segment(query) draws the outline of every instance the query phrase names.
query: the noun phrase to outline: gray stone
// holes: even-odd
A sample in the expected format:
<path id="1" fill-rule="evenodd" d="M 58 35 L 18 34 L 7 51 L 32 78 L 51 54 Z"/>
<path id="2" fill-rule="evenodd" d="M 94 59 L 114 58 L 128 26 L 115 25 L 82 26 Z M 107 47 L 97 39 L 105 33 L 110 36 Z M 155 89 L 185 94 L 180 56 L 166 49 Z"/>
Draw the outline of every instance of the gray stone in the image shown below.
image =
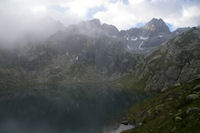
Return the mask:
<path id="1" fill-rule="evenodd" d="M 174 98 L 171 97 L 167 98 L 167 101 L 172 101 L 173 99 Z"/>
<path id="2" fill-rule="evenodd" d="M 175 121 L 181 121 L 183 119 L 179 116 L 176 116 L 175 119 Z"/>
<path id="3" fill-rule="evenodd" d="M 199 95 L 195 94 L 191 94 L 186 97 L 188 101 L 189 100 L 195 100 L 199 98 Z"/>
<path id="4" fill-rule="evenodd" d="M 177 84 L 176 82 L 174 86 L 176 87 L 181 85 L 179 82 Z"/>
<path id="5" fill-rule="evenodd" d="M 166 87 L 162 89 L 161 92 L 165 92 L 168 88 L 167 89 Z"/>
<path id="6" fill-rule="evenodd" d="M 147 112 L 147 114 L 150 118 L 152 115 L 150 108 Z"/>
<path id="7" fill-rule="evenodd" d="M 186 114 L 190 114 L 194 112 L 200 112 L 200 108 L 196 107 L 188 107 L 187 111 L 186 109 Z"/>

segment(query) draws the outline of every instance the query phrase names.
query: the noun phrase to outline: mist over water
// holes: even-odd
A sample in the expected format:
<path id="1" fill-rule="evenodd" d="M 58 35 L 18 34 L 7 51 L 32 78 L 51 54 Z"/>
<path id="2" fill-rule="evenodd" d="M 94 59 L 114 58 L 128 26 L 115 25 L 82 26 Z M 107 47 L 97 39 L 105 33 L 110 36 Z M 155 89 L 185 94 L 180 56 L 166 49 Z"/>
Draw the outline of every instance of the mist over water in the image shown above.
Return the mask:
<path id="1" fill-rule="evenodd" d="M 119 89 L 114 88 L 104 85 L 91 85 L 85 84 L 77 85 L 78 84 L 57 88 L 49 88 L 46 90 L 28 90 L 30 91 L 24 90 L 15 94 L 11 92 L 4 93 L 0 101 L 0 118 L 1 116 L 0 125 L 0 132 L 3 133 L 102 133 L 105 128 L 110 121 L 114 123 L 120 123 L 118 117 L 127 109 L 132 105 L 142 100 L 146 96 L 143 94 L 135 93 L 135 95 L 131 96 L 123 92 Z"/>
<path id="2" fill-rule="evenodd" d="M 198 61 L 190 61 L 190 51 L 183 52 L 184 60 L 178 58 L 182 56 L 181 47 L 171 47 L 165 56 L 162 49 L 153 56 L 149 56 L 152 52 L 169 39 L 191 28 L 185 28 L 179 29 L 179 32 L 170 32 L 164 21 L 174 30 L 179 27 L 192 26 L 200 25 L 200 14 L 198 13 L 200 9 L 200 0 L 178 0 L 174 1 L 160 0 L 67 0 L 0 0 L 0 133 L 118 133 L 126 129 L 133 128 L 135 125 L 122 125 L 121 120 L 130 108 L 150 95 L 149 93 L 138 91 L 152 88 L 159 89 L 162 84 L 167 86 L 164 76 L 172 77 L 173 81 L 168 85 L 178 83 L 181 78 L 182 72 L 188 72 L 197 74 L 199 72 L 196 68 L 189 69 L 193 63 L 198 66 Z M 175 61 L 174 66 L 168 67 L 168 58 L 168 53 L 172 53 L 169 59 Z M 198 50 L 191 52 L 191 57 L 198 57 Z M 154 20 L 143 27 L 138 28 L 150 20 Z M 178 53 L 176 58 L 176 48 L 179 48 L 180 56 Z M 124 92 L 123 88 L 130 88 Z M 159 61 L 159 67 L 155 66 Z M 161 57 L 166 57 L 166 61 Z M 160 77 L 160 72 L 164 74 Z M 176 73 L 180 70 L 181 74 Z M 191 41 L 186 38 L 187 42 Z M 164 65 L 160 65 L 163 61 Z"/>
<path id="3" fill-rule="evenodd" d="M 42 84 L 52 76 L 56 76 L 50 68 L 55 68 L 56 71 L 58 65 L 65 67 L 64 63 L 56 64 L 53 59 L 60 56 L 64 58 L 58 58 L 58 61 L 66 63 L 73 63 L 75 66 L 79 63 L 71 57 L 80 57 L 79 61 L 86 66 L 89 66 L 81 61 L 81 52 L 82 40 L 79 41 L 79 36 L 75 36 L 73 26 L 71 26 L 72 32 L 69 26 L 67 34 L 72 34 L 73 36 L 65 37 L 66 24 L 63 24 L 49 17 L 23 17 L 17 13 L 17 19 L 22 21 L 16 21 L 11 12 L 9 18 L 13 18 L 10 23 L 5 23 L 9 20 L 5 19 L 0 24 L 0 28 L 3 28 L 0 32 L 0 50 L 3 51 L 2 54 L 0 73 L 3 78 L 0 81 L 4 85 L 1 85 L 0 98 L 0 133 L 103 133 L 107 125 L 110 121 L 120 123 L 119 116 L 131 106 L 140 101 L 146 96 L 145 94 L 135 93 L 135 95 L 131 95 L 124 92 L 118 88 L 114 88 L 106 84 L 85 83 L 81 84 L 77 83 L 66 84 L 71 82 L 63 82 L 64 84 L 55 84 L 49 81 L 53 85 L 46 86 Z M 87 41 L 92 47 L 94 41 L 89 38 L 97 38 L 103 35 L 103 30 L 98 27 L 102 24 L 97 20 L 93 21 L 87 22 L 81 22 L 80 27 L 74 28 L 84 35 L 82 39 Z M 54 54 L 48 54 L 49 49 L 45 46 L 51 44 L 46 40 L 54 38 L 50 35 L 58 35 L 59 38 L 59 33 L 64 33 L 63 41 L 61 35 L 61 40 L 53 40 Z M 75 51 L 74 55 L 68 56 L 67 51 L 74 48 L 79 50 L 79 46 L 81 51 Z M 95 60 L 95 63 L 100 64 L 104 62 L 103 57 L 99 56 L 101 61 Z M 104 41 L 98 43 L 104 50 Z M 61 79 L 67 75 L 66 73 L 62 73 Z M 93 53 L 95 49 L 91 49 L 89 53 Z M 29 82 L 24 77 L 25 74 L 28 78 Z M 73 78 L 77 76 L 78 77 L 80 75 L 72 75 Z M 98 40 L 105 40 L 103 37 Z M 61 42 L 64 47 L 58 44 Z M 34 80 L 37 81 L 34 87 Z M 59 81 L 59 77 L 55 79 Z M 48 76 L 49 73 L 53 75 Z M 3 18 L 4 16 L 0 13 Z"/>

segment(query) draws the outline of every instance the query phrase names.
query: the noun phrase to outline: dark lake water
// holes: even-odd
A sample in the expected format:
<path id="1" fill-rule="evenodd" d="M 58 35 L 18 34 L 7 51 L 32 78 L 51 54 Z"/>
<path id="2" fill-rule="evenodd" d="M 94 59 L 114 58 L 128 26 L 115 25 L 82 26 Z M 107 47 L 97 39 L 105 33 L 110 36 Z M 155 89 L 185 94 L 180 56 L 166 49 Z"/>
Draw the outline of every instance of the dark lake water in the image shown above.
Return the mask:
<path id="1" fill-rule="evenodd" d="M 118 133 L 122 129 L 131 127 L 124 127 L 118 123 L 120 123 L 120 117 L 123 113 L 123 112 L 128 110 L 131 106 L 145 98 L 147 94 L 136 92 L 130 95 L 117 88 L 113 88 L 108 85 L 104 84 L 69 84 L 67 85 L 48 87 L 43 86 L 38 87 L 21 89 L 17 89 L 2 91 L 0 93 L 0 133 Z M 114 128 L 109 126 L 110 121 L 114 124 L 118 124 L 118 126 Z"/>

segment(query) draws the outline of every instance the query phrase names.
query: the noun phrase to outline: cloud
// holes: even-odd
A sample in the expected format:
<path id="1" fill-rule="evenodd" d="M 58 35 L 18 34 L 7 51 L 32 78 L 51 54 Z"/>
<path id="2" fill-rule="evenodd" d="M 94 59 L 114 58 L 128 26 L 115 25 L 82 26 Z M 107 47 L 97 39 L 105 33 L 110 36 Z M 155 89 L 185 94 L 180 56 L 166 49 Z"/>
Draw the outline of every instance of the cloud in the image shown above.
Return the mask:
<path id="1" fill-rule="evenodd" d="M 106 6 L 107 10 L 103 12 L 99 12 L 94 15 L 95 18 L 99 18 L 100 19 L 104 22 L 116 25 L 119 29 L 127 29 L 138 25 L 138 23 L 145 23 L 147 22 L 154 17 L 158 18 L 162 18 L 165 21 L 173 26 L 173 28 L 188 26 L 195 26 L 200 24 L 200 1 L 198 0 L 172 0 L 174 1 L 168 0 L 128 0 L 128 4 L 124 4 L 124 2 L 119 0 L 114 3 L 110 3 Z"/>
<path id="2" fill-rule="evenodd" d="M 158 18 L 162 18 L 173 28 L 189 26 L 195 26 L 200 24 L 200 0 L 136 0 L 0 0 L 0 15 L 1 19 L 0 24 L 0 40 L 4 39 L 11 40 L 23 35 L 26 31 L 36 29 L 35 27 L 42 30 L 43 26 L 39 24 L 45 20 L 54 20 L 59 21 L 66 26 L 70 24 L 77 23 L 84 20 L 95 18 L 99 18 L 102 22 L 115 25 L 120 29 L 127 29 L 131 27 L 138 26 L 147 22 L 154 17 Z"/>
<path id="3" fill-rule="evenodd" d="M 88 9 L 86 17 L 90 19 L 91 19 L 94 17 L 92 16 L 99 12 L 106 11 L 107 9 L 103 6 L 96 6 L 98 7 L 90 8 Z"/>
<path id="4" fill-rule="evenodd" d="M 80 22 L 83 18 L 81 18 L 68 9 L 67 7 L 63 6 L 63 2 L 59 1 L 59 0 L 56 2 L 52 0 L 36 0 L 32 1 L 28 0 L 1 0 L 0 3 L 0 19 L 1 17 L 0 26 L 0 40 L 1 42 L 6 41 L 13 41 L 26 35 L 27 33 L 34 32 L 34 33 L 39 32 L 37 36 L 46 34 L 47 35 L 54 34 L 51 32 L 56 31 L 57 20 L 58 21 L 59 21 L 65 25 L 66 26 L 70 24 L 76 23 Z"/>

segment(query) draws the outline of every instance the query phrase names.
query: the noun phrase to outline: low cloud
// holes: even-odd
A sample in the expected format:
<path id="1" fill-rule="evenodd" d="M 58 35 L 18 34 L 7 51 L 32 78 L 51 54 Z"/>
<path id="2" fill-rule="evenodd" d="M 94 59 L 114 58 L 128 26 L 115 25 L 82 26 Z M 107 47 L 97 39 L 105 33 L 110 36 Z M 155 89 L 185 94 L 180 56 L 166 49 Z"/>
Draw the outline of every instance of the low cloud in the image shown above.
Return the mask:
<path id="1" fill-rule="evenodd" d="M 1 17 L 0 26 L 0 42 L 11 42 L 23 37 L 24 36 L 30 33 L 38 34 L 38 36 L 49 35 L 57 30 L 59 30 L 61 22 L 65 26 L 76 23 L 80 22 L 83 18 L 81 18 L 77 15 L 72 12 L 66 7 L 62 6 L 62 3 L 58 1 L 54 2 L 51 0 L 48 1 L 44 0 L 39 1 L 39 0 L 32 1 L 24 0 L 2 0 L 4 1 L 0 1 L 0 19 Z"/>
<path id="2" fill-rule="evenodd" d="M 147 22 L 154 17 L 159 18 L 163 18 L 165 22 L 172 25 L 173 29 L 180 27 L 195 26 L 200 24 L 200 1 L 198 0 L 137 0 L 72 0 L 65 0 L 67 1 L 59 0 L 0 0 L 0 15 L 1 19 L 0 24 L 0 41 L 10 41 L 23 36 L 26 33 L 31 31 L 38 32 L 44 31 L 44 35 L 46 30 L 52 28 L 51 23 L 50 21 L 60 22 L 66 26 L 85 20 L 95 18 L 99 18 L 102 22 L 115 25 L 120 29 L 126 29 L 140 25 Z M 52 29 L 52 33 L 54 30 Z"/>

